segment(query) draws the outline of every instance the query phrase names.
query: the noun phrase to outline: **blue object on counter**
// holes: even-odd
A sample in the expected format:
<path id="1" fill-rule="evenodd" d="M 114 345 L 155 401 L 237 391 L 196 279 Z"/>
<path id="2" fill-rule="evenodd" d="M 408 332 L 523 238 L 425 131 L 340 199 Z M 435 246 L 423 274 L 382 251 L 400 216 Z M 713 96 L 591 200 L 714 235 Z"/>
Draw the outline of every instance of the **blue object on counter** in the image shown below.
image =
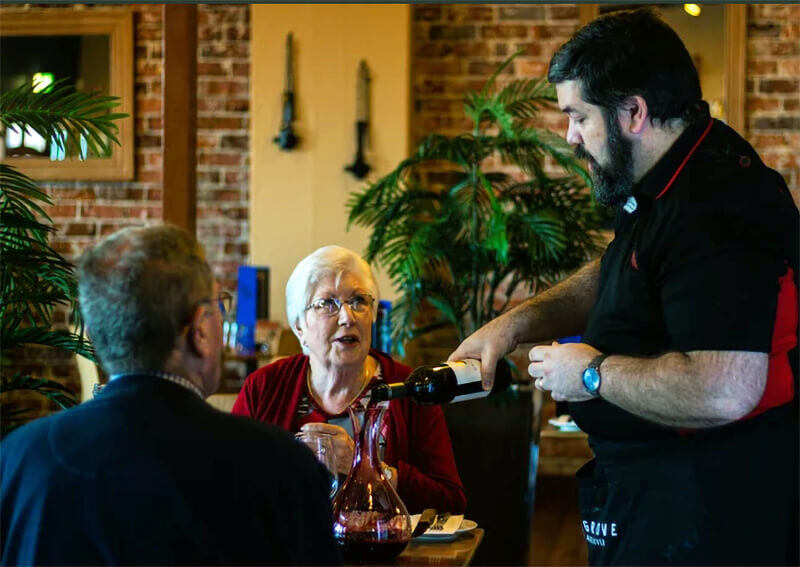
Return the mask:
<path id="1" fill-rule="evenodd" d="M 255 329 L 257 319 L 269 319 L 269 291 L 270 269 L 265 266 L 238 266 L 236 321 L 238 325 L 238 331 L 236 335 L 236 350 L 243 354 L 251 354 L 255 352 Z"/>
<path id="2" fill-rule="evenodd" d="M 379 300 L 376 320 L 372 327 L 372 347 L 380 351 L 387 353 L 391 353 L 392 347 L 392 341 L 391 336 L 392 332 L 391 325 L 391 302 L 387 300 Z"/>

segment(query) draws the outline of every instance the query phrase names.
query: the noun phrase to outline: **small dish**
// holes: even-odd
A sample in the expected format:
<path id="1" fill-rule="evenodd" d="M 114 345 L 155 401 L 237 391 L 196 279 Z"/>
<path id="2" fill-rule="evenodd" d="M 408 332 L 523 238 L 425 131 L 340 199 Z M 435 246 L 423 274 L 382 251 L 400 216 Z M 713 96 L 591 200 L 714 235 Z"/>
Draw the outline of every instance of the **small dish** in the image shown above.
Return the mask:
<path id="1" fill-rule="evenodd" d="M 581 430 L 574 421 L 570 419 L 567 421 L 562 421 L 557 418 L 552 418 L 548 420 L 549 424 L 555 427 L 559 430 L 565 432 L 576 432 Z"/>
<path id="2" fill-rule="evenodd" d="M 426 532 L 421 535 L 414 538 L 415 540 L 428 541 L 437 541 L 442 542 L 451 541 L 457 538 L 460 534 L 468 532 L 478 527 L 478 524 L 474 521 L 467 519 L 462 519 L 462 521 L 455 533 L 446 533 Z"/>

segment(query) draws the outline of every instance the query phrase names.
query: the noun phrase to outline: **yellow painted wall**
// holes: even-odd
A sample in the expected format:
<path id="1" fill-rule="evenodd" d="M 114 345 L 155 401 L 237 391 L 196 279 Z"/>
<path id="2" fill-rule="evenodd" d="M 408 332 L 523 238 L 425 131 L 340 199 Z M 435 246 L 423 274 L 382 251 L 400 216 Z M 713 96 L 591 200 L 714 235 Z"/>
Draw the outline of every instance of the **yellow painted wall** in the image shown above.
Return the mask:
<path id="1" fill-rule="evenodd" d="M 252 5 L 251 10 L 251 190 L 250 240 L 252 264 L 271 266 L 271 318 L 285 323 L 285 284 L 297 261 L 318 247 L 335 243 L 363 253 L 369 233 L 356 226 L 347 232 L 345 204 L 350 193 L 364 185 L 343 169 L 355 156 L 356 79 L 358 62 L 364 58 L 371 69 L 371 137 L 366 160 L 374 168 L 370 178 L 387 173 L 408 154 L 409 136 L 410 7 L 406 5 Z M 279 130 L 281 114 L 281 96 L 284 86 L 284 39 L 290 30 L 294 33 L 296 108 L 296 132 L 301 138 L 300 146 L 289 152 L 279 150 L 272 140 Z M 387 277 L 378 275 L 382 298 L 396 299 Z"/>

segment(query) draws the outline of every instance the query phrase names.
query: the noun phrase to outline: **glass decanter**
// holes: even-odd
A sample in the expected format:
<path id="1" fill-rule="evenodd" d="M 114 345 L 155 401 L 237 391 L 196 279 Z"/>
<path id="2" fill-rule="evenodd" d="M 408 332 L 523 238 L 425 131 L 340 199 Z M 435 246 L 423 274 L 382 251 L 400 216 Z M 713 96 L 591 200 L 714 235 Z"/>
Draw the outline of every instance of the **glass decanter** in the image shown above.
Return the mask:
<path id="1" fill-rule="evenodd" d="M 383 473 L 378 453 L 378 439 L 381 425 L 387 404 L 370 405 L 365 408 L 362 404 L 356 403 L 348 409 L 353 426 L 355 445 L 353 461 L 349 473 L 333 503 L 334 521 L 334 535 L 345 563 L 379 563 L 391 561 L 404 550 L 411 539 L 411 519 L 404 504 Z"/>

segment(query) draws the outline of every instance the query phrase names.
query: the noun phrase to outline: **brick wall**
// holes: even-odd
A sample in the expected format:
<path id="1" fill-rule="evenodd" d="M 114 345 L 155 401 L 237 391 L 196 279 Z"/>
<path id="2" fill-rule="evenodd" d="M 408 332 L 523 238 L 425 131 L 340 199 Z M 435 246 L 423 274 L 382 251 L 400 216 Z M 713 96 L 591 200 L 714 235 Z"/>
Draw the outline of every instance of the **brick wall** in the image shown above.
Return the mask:
<path id="1" fill-rule="evenodd" d="M 747 138 L 756 148 L 766 162 L 782 174 L 792 190 L 796 202 L 800 202 L 800 5 L 774 4 L 748 5 L 746 108 Z"/>
<path id="2" fill-rule="evenodd" d="M 198 5 L 198 68 L 197 235 L 206 250 L 215 274 L 224 288 L 236 289 L 236 265 L 248 260 L 249 141 L 249 5 Z M 59 230 L 51 240 L 55 249 L 73 261 L 86 246 L 100 237 L 125 226 L 159 222 L 162 218 L 162 109 L 163 97 L 162 80 L 163 62 L 162 5 L 145 4 L 127 7 L 134 13 L 135 68 L 135 178 L 124 182 L 94 182 L 62 181 L 41 184 L 55 202 L 47 210 Z M 77 371 L 71 359 L 56 351 L 29 348 L 15 362 L 20 370 L 40 376 L 62 379 L 77 392 L 80 388 Z M 102 6 L 103 10 L 127 8 Z M 62 313 L 57 321 L 65 322 Z"/>
<path id="3" fill-rule="evenodd" d="M 412 80 L 414 107 L 412 118 L 412 137 L 417 140 L 434 131 L 449 134 L 460 133 L 470 125 L 463 116 L 463 94 L 469 90 L 480 88 L 496 65 L 518 49 L 526 50 L 508 69 L 508 77 L 545 76 L 551 54 L 580 26 L 577 5 L 473 4 L 469 5 L 417 5 L 413 7 Z M 748 6 L 746 130 L 744 134 L 769 164 L 784 175 L 796 198 L 800 195 L 800 166 L 797 161 L 800 141 L 800 6 L 765 4 Z M 566 123 L 560 112 L 542 113 L 539 124 L 563 133 Z"/>

